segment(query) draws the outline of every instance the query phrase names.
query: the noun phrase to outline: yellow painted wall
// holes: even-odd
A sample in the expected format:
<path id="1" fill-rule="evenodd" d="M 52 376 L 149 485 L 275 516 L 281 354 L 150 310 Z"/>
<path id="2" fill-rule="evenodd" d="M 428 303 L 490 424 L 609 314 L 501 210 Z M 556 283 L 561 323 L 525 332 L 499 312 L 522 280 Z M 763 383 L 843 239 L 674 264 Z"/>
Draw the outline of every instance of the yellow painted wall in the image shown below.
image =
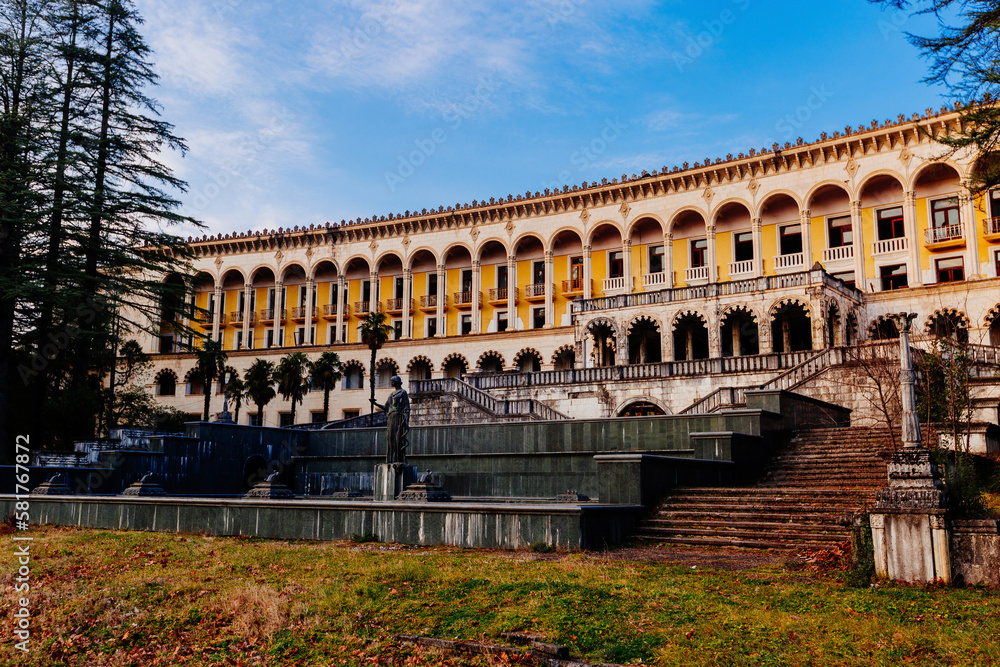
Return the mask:
<path id="1" fill-rule="evenodd" d="M 690 262 L 689 239 L 685 238 L 683 239 L 674 239 L 672 242 L 673 264 L 677 286 L 686 286 L 685 275 L 685 271 L 690 267 Z"/>
<path id="2" fill-rule="evenodd" d="M 771 225 L 762 226 L 761 233 L 761 247 L 763 266 L 765 275 L 774 275 L 774 267 L 775 263 L 774 259 L 778 254 L 778 225 L 773 224 Z"/>
<path id="3" fill-rule="evenodd" d="M 816 261 L 822 261 L 823 250 L 827 248 L 828 241 L 826 231 L 826 216 L 819 216 L 810 218 L 809 229 L 811 244 L 811 256 L 805 258 L 805 268 L 810 270 Z"/>
<path id="4" fill-rule="evenodd" d="M 729 265 L 733 260 L 733 231 L 726 231 L 716 234 L 716 262 L 718 269 L 718 279 L 721 281 L 730 280 Z"/>
<path id="5" fill-rule="evenodd" d="M 608 277 L 609 273 L 608 266 L 608 254 L 611 250 L 605 250 L 593 251 L 591 255 L 591 275 L 593 279 L 593 297 L 604 296 L 603 285 L 603 280 Z"/>

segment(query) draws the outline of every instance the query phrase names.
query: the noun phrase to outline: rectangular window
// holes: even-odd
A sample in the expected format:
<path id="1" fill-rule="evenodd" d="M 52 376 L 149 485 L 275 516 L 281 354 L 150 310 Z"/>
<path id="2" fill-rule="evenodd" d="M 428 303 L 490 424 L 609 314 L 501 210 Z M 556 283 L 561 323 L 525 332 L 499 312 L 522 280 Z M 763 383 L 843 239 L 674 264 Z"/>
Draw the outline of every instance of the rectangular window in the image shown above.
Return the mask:
<path id="1" fill-rule="evenodd" d="M 240 290 L 237 295 L 237 299 L 238 311 L 240 314 L 240 319 L 242 319 L 242 315 L 245 310 L 245 302 L 246 296 L 244 290 Z"/>
<path id="2" fill-rule="evenodd" d="M 649 274 L 655 274 L 662 273 L 664 269 L 664 245 L 649 246 Z"/>
<path id="3" fill-rule="evenodd" d="M 242 330 L 236 330 L 234 333 L 234 349 L 238 350 L 242 348 L 243 334 Z"/>
<path id="4" fill-rule="evenodd" d="M 959 207 L 958 197 L 950 197 L 948 198 L 936 200 L 931 202 L 932 223 L 933 229 L 942 228 L 960 224 Z"/>
<path id="5" fill-rule="evenodd" d="M 496 266 L 496 287 L 500 289 L 507 289 L 508 285 L 508 266 L 505 264 Z"/>
<path id="6" fill-rule="evenodd" d="M 887 291 L 905 288 L 909 285 L 907 276 L 906 265 L 892 265 L 890 266 L 884 266 L 880 268 L 880 272 L 882 287 L 882 291 Z"/>
<path id="7" fill-rule="evenodd" d="M 995 277 L 1000 277 L 1000 251 L 996 251 L 994 255 L 994 261 Z"/>
<path id="8" fill-rule="evenodd" d="M 690 242 L 691 268 L 699 268 L 707 265 L 707 239 L 692 239 Z"/>
<path id="9" fill-rule="evenodd" d="M 403 336 L 403 323 L 402 319 L 397 318 L 392 321 L 393 336 L 393 340 L 400 340 Z"/>
<path id="10" fill-rule="evenodd" d="M 945 259 L 941 259 L 936 262 L 937 276 L 938 283 L 963 281 L 965 279 L 964 272 L 964 258 L 960 256 Z"/>
<path id="11" fill-rule="evenodd" d="M 163 354 L 171 354 L 174 350 L 174 339 L 173 335 L 162 335 L 160 337 L 159 352 Z"/>
<path id="12" fill-rule="evenodd" d="M 294 337 L 294 346 L 301 346 L 304 342 L 304 327 L 296 327 L 293 335 Z"/>
<path id="13" fill-rule="evenodd" d="M 833 278 L 840 280 L 847 285 L 854 287 L 856 286 L 856 279 L 854 271 L 832 274 Z"/>
<path id="14" fill-rule="evenodd" d="M 437 296 L 438 277 L 436 273 L 427 273 L 427 296 Z"/>
<path id="15" fill-rule="evenodd" d="M 473 275 L 471 269 L 463 269 L 461 272 L 461 292 L 471 292 L 473 288 Z"/>
<path id="16" fill-rule="evenodd" d="M 323 415 L 323 411 L 314 411 L 310 413 L 311 423 L 315 424 L 324 422 Z"/>
<path id="17" fill-rule="evenodd" d="M 356 409 L 345 409 L 342 413 L 344 419 L 351 419 L 356 418 L 360 416 L 360 410 Z"/>
<path id="18" fill-rule="evenodd" d="M 260 414 L 256 413 L 248 413 L 248 424 L 252 426 L 261 426 Z"/>
<path id="19" fill-rule="evenodd" d="M 298 286 L 298 307 L 303 308 L 306 306 L 307 293 L 307 289 L 305 285 Z"/>
<path id="20" fill-rule="evenodd" d="M 779 228 L 779 239 L 780 255 L 786 255 L 797 254 L 802 252 L 803 248 L 801 228 L 801 224 L 794 224 L 784 226 Z"/>
<path id="21" fill-rule="evenodd" d="M 734 262 L 740 262 L 749 261 L 754 259 L 754 255 L 753 232 L 737 232 L 733 234 L 734 242 Z"/>
<path id="22" fill-rule="evenodd" d="M 401 299 L 405 298 L 403 293 L 404 283 L 403 276 L 395 277 L 394 284 L 394 299 Z"/>
<path id="23" fill-rule="evenodd" d="M 1000 218 L 1000 190 L 994 190 L 989 193 L 989 218 Z"/>
<path id="24" fill-rule="evenodd" d="M 543 260 L 541 261 L 532 261 L 532 283 L 538 285 L 545 283 L 545 264 Z"/>
<path id="25" fill-rule="evenodd" d="M 371 302 L 371 280 L 364 280 L 362 283 L 362 296 L 361 300 L 364 302 Z"/>
<path id="26" fill-rule="evenodd" d="M 279 425 L 282 427 L 287 427 L 292 425 L 292 417 L 291 413 L 279 413 Z"/>
<path id="27" fill-rule="evenodd" d="M 500 332 L 506 331 L 508 327 L 508 318 L 507 311 L 497 311 L 496 313 L 497 331 Z"/>
<path id="28" fill-rule="evenodd" d="M 430 315 L 430 317 L 425 318 L 426 338 L 430 338 L 437 335 L 437 328 L 438 322 L 436 317 Z"/>
<path id="29" fill-rule="evenodd" d="M 853 244 L 852 224 L 852 219 L 850 215 L 836 217 L 828 219 L 828 248 L 834 248 L 849 246 Z"/>
<path id="30" fill-rule="evenodd" d="M 583 256 L 570 257 L 570 278 L 574 281 L 583 281 Z"/>
<path id="31" fill-rule="evenodd" d="M 545 307 L 536 307 L 532 309 L 532 328 L 539 329 L 544 327 L 546 322 L 545 311 Z"/>
<path id="32" fill-rule="evenodd" d="M 619 278 L 624 276 L 623 251 L 609 251 L 608 256 L 609 278 Z"/>
<path id="33" fill-rule="evenodd" d="M 472 318 L 471 314 L 462 314 L 460 322 L 461 329 L 460 333 L 463 335 L 471 334 L 472 330 Z"/>
<path id="34" fill-rule="evenodd" d="M 878 236 L 878 240 L 887 240 L 895 238 L 901 238 L 905 236 L 905 231 L 903 221 L 903 211 L 902 207 L 898 206 L 876 211 L 876 223 Z"/>
<path id="35" fill-rule="evenodd" d="M 265 335 L 264 348 L 268 349 L 274 346 L 274 342 L 273 338 L 274 330 L 269 328 L 265 331 Z"/>
<path id="36" fill-rule="evenodd" d="M 215 304 L 215 293 L 208 293 L 207 312 L 207 318 L 208 322 L 212 323 L 214 322 Z"/>

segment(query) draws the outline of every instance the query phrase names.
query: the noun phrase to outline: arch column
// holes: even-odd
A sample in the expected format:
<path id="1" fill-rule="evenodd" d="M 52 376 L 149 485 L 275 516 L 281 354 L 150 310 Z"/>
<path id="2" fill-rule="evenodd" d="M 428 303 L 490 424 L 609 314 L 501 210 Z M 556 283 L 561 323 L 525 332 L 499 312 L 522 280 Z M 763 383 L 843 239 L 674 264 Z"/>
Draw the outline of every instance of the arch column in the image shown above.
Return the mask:
<path id="1" fill-rule="evenodd" d="M 220 318 L 222 306 L 221 299 L 222 299 L 223 289 L 221 284 L 216 284 L 214 288 L 214 306 L 212 318 L 212 339 L 217 342 L 219 338 L 221 320 Z"/>
<path id="2" fill-rule="evenodd" d="M 370 291 L 368 304 L 370 313 L 377 313 L 379 308 L 375 305 L 379 300 L 379 288 L 377 271 L 371 271 L 369 281 L 370 287 Z"/>
<path id="3" fill-rule="evenodd" d="M 480 304 L 481 282 L 481 261 L 477 259 L 472 261 L 472 287 L 473 291 L 472 296 L 471 314 L 472 326 L 471 331 L 474 335 L 480 333 Z"/>
<path id="4" fill-rule="evenodd" d="M 554 325 L 554 306 L 553 281 L 554 277 L 553 264 L 553 255 L 552 251 L 545 251 L 544 255 L 545 277 L 545 328 L 552 328 Z"/>
<path id="5" fill-rule="evenodd" d="M 623 274 L 625 282 L 625 293 L 627 294 L 631 293 L 634 282 L 633 281 L 631 269 L 631 248 L 632 244 L 631 239 L 623 239 L 622 245 L 623 261 Z"/>
<path id="6" fill-rule="evenodd" d="M 592 249 L 590 244 L 588 244 L 583 246 L 583 274 L 584 299 L 588 299 L 592 298 L 592 279 L 591 256 Z"/>
<path id="7" fill-rule="evenodd" d="M 437 272 L 436 312 L 435 315 L 437 321 L 435 337 L 444 337 L 445 335 L 443 323 L 445 290 L 446 272 L 445 264 L 438 264 L 436 268 Z"/>
<path id="8" fill-rule="evenodd" d="M 508 256 L 507 291 L 508 302 L 507 306 L 508 314 L 508 329 L 513 330 L 517 329 L 517 316 L 515 294 L 517 283 L 516 272 L 517 268 L 515 256 L 512 254 Z"/>
<path id="9" fill-rule="evenodd" d="M 411 269 L 407 268 L 403 270 L 403 302 L 402 339 L 407 340 L 411 338 L 411 313 L 410 304 L 411 300 L 410 297 L 412 285 L 412 273 Z"/>
<path id="10" fill-rule="evenodd" d="M 758 217 L 754 217 L 751 221 L 752 229 L 753 257 L 753 274 L 755 278 L 759 278 L 763 276 L 762 225 L 762 218 Z"/>
<path id="11" fill-rule="evenodd" d="M 284 305 L 283 292 L 283 281 L 275 281 L 275 293 L 272 330 L 273 330 L 272 339 L 272 347 L 283 347 L 280 336 L 281 328 L 281 310 Z"/>
<path id="12" fill-rule="evenodd" d="M 904 196 L 904 204 L 903 208 L 904 226 L 908 242 L 908 258 L 907 262 L 908 284 L 918 286 L 922 284 L 922 274 L 919 259 L 919 249 L 921 241 L 917 233 L 916 196 L 915 191 L 905 191 Z"/>
<path id="13" fill-rule="evenodd" d="M 667 287 L 671 289 L 675 288 L 675 273 L 673 261 L 673 234 L 670 232 L 664 235 L 665 265 L 664 269 L 667 273 Z M 665 355 L 664 360 L 669 359 Z"/>
<path id="14" fill-rule="evenodd" d="M 963 230 L 966 240 L 967 264 L 966 279 L 979 279 L 981 276 L 980 257 L 979 253 L 978 236 L 975 217 L 976 209 L 974 200 L 969 191 L 969 182 L 964 183 L 965 191 L 959 196 L 960 206 L 960 214 L 963 224 Z"/>
<path id="15" fill-rule="evenodd" d="M 721 357 L 721 346 L 720 323 L 714 312 L 710 312 L 705 315 L 706 332 L 708 336 L 708 345 L 709 349 L 708 356 L 712 359 Z"/>
<path id="16" fill-rule="evenodd" d="M 347 283 L 343 275 L 338 275 L 337 284 L 337 291 L 336 314 L 334 337 L 334 342 L 339 343 L 343 343 L 347 340 L 341 340 L 342 334 L 345 301 L 347 296 Z"/>
<path id="17" fill-rule="evenodd" d="M 853 244 L 853 249 L 855 269 L 855 285 L 862 291 L 868 291 L 867 281 L 865 273 L 865 249 L 862 228 L 861 203 L 859 200 L 853 200 L 850 205 L 851 209 Z"/>
<path id="18" fill-rule="evenodd" d="M 313 278 L 307 276 L 306 283 L 306 310 L 305 325 L 303 335 L 303 345 L 312 345 L 311 331 L 313 320 L 313 299 L 315 287 Z"/>
<path id="19" fill-rule="evenodd" d="M 709 278 L 709 283 L 716 283 L 718 279 L 718 270 L 716 262 L 716 228 L 714 224 L 706 226 L 708 258 Z"/>
<path id="20" fill-rule="evenodd" d="M 250 328 L 251 305 L 253 292 L 253 288 L 252 283 L 247 282 L 244 287 L 243 321 L 242 336 L 242 346 L 247 347 Z"/>
<path id="21" fill-rule="evenodd" d="M 802 239 L 803 265 L 803 270 L 809 271 L 813 265 L 811 229 L 811 210 L 807 208 L 800 210 L 800 230 Z"/>

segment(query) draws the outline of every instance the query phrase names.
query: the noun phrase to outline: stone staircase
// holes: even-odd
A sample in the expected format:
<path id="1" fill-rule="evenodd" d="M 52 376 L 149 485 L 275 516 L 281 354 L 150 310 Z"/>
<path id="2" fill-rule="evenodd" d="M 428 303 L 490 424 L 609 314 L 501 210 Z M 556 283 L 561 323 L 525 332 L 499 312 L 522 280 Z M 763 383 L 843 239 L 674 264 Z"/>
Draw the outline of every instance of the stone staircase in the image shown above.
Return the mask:
<path id="1" fill-rule="evenodd" d="M 850 427 L 803 431 L 794 438 L 786 451 L 776 458 L 759 486 L 744 488 L 681 488 L 665 500 L 656 515 L 640 523 L 635 537 L 644 541 L 678 545 L 792 551 L 833 548 L 848 540 L 848 528 L 842 521 L 873 502 L 876 489 L 886 482 L 886 465 L 892 450 L 887 429 Z"/>

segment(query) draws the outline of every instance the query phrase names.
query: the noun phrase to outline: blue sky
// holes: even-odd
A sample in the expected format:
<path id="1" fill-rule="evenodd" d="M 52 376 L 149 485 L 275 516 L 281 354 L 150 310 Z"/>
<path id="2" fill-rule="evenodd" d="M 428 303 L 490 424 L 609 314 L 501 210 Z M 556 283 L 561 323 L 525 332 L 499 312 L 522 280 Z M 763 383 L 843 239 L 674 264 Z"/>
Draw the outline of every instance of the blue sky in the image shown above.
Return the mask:
<path id="1" fill-rule="evenodd" d="M 934 33 L 934 24 L 858 0 L 818 3 L 778 0 L 661 1 L 509 0 L 505 2 L 450 0 L 300 0 L 294 4 L 248 0 L 137 0 L 162 84 L 154 93 L 190 149 L 186 156 L 171 154 L 165 159 L 191 187 L 182 197 L 186 213 L 206 222 L 208 234 L 307 225 L 469 202 L 711 159 L 820 134 L 946 104 L 943 91 L 920 82 L 927 68 L 903 32 Z"/>

